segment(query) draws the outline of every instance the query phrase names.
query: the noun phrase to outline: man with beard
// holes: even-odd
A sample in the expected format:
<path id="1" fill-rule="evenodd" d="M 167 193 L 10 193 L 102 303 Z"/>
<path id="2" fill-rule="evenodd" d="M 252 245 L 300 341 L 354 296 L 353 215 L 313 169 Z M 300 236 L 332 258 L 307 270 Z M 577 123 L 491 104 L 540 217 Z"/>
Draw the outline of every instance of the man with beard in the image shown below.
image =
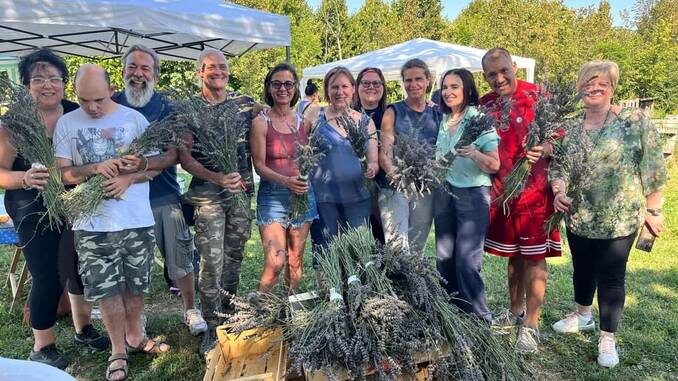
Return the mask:
<path id="1" fill-rule="evenodd" d="M 198 335 L 208 328 L 200 310 L 195 308 L 195 289 L 193 259 L 194 244 L 191 233 L 184 219 L 180 202 L 181 190 L 177 181 L 176 166 L 178 155 L 177 148 L 170 148 L 150 160 L 156 161 L 155 168 L 162 168 L 161 172 L 150 173 L 154 176 L 150 183 L 150 200 L 155 222 L 156 243 L 165 261 L 165 269 L 170 280 L 175 282 L 181 292 L 184 308 L 184 321 L 192 335 Z M 115 102 L 139 111 L 150 122 L 165 118 L 171 112 L 171 105 L 167 98 L 154 90 L 160 73 L 160 63 L 158 55 L 151 49 L 142 45 L 132 45 L 122 57 L 125 91 L 116 93 L 112 98 Z"/>
<path id="2" fill-rule="evenodd" d="M 485 250 L 490 253 L 508 258 L 508 278 L 510 307 L 493 320 L 493 326 L 502 330 L 519 326 L 516 350 L 525 353 L 537 352 L 539 340 L 538 326 L 541 308 L 544 300 L 547 277 L 546 257 L 560 256 L 560 237 L 557 229 L 551 232 L 545 232 L 545 222 L 553 211 L 553 197 L 547 179 L 548 164 L 554 148 L 547 141 L 534 147 L 525 147 L 528 128 L 534 117 L 534 105 L 537 100 L 538 89 L 536 85 L 516 79 L 516 67 L 508 51 L 502 48 L 493 48 L 486 53 L 481 60 L 485 79 L 493 90 L 481 98 L 480 103 L 499 120 L 504 120 L 502 113 L 505 102 L 510 102 L 509 122 L 498 125 L 497 132 L 501 139 L 498 147 L 500 162 L 500 169 L 493 178 L 491 195 L 490 224 L 485 242 Z M 505 179 L 521 157 L 526 157 L 531 164 L 531 172 L 524 189 L 515 200 L 508 203 L 506 208 L 496 201 L 503 191 Z"/>
<path id="3" fill-rule="evenodd" d="M 201 258 L 199 280 L 201 307 L 209 328 L 205 333 L 200 348 L 201 353 L 206 353 L 212 348 L 216 340 L 215 328 L 219 323 L 219 313 L 230 311 L 230 295 L 236 294 L 240 276 L 240 271 L 245 245 L 250 236 L 253 211 L 236 203 L 230 194 L 246 190 L 248 199 L 254 191 L 251 157 L 249 153 L 249 138 L 238 145 L 238 172 L 224 173 L 212 165 L 210 159 L 195 149 L 191 141 L 186 148 L 180 150 L 180 161 L 183 168 L 193 175 L 186 197 L 195 207 L 195 224 L 196 244 Z M 206 105 L 215 105 L 227 102 L 233 102 L 242 109 L 248 122 L 251 123 L 252 115 L 256 115 L 255 104 L 251 98 L 230 92 L 226 89 L 229 77 L 228 63 L 222 52 L 208 47 L 200 55 L 197 62 L 197 77 L 202 81 L 202 87 L 199 97 Z M 250 111 L 243 110 L 252 107 Z"/>

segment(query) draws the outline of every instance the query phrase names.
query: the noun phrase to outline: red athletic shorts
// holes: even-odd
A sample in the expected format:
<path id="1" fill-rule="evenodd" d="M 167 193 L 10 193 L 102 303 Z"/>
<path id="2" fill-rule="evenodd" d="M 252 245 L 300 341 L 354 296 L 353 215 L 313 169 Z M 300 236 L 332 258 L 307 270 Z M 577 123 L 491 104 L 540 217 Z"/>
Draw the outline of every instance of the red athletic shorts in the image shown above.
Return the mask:
<path id="1" fill-rule="evenodd" d="M 490 224 L 484 246 L 486 252 L 499 256 L 508 257 L 519 255 L 526 259 L 539 260 L 549 257 L 557 257 L 561 255 L 560 235 L 558 229 L 554 230 L 547 236 L 544 230 L 544 225 L 547 216 L 543 214 L 513 214 L 505 216 L 501 207 L 491 208 Z"/>

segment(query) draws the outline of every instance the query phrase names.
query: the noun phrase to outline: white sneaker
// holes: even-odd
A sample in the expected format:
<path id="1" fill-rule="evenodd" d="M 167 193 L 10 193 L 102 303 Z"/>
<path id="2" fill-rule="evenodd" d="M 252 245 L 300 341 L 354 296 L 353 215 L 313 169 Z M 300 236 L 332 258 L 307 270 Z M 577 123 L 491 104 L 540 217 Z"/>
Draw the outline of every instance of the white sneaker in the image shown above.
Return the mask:
<path id="1" fill-rule="evenodd" d="M 619 363 L 619 358 L 614 337 L 605 335 L 606 336 L 601 335 L 599 339 L 598 349 L 599 353 L 597 360 L 599 365 L 608 368 L 612 368 Z"/>
<path id="2" fill-rule="evenodd" d="M 560 320 L 552 325 L 554 330 L 559 333 L 576 333 L 580 331 L 589 331 L 595 329 L 595 322 L 592 316 L 587 317 L 583 316 L 576 312 L 574 312 L 567 315 L 564 319 Z"/>
<path id="3" fill-rule="evenodd" d="M 539 343 L 540 342 L 538 329 L 534 329 L 526 326 L 521 326 L 519 329 L 515 349 L 519 353 L 526 354 L 533 353 L 537 352 Z"/>
<path id="4" fill-rule="evenodd" d="M 201 311 L 197 309 L 190 309 L 184 312 L 184 322 L 188 327 L 191 335 L 196 336 L 203 332 L 207 331 L 208 326 L 202 315 Z"/>

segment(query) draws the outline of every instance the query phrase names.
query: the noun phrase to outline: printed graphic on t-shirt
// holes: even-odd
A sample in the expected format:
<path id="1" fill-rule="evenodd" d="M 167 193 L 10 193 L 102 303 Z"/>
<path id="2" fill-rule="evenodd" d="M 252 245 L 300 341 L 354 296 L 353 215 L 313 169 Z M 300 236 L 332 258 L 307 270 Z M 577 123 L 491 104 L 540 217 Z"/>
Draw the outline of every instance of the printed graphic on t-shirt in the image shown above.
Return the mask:
<path id="1" fill-rule="evenodd" d="M 125 144 L 125 138 L 126 132 L 124 127 L 111 127 L 102 129 L 92 128 L 80 129 L 77 134 L 76 148 L 82 159 L 84 164 L 101 162 L 107 160 L 118 157 L 118 153 Z"/>

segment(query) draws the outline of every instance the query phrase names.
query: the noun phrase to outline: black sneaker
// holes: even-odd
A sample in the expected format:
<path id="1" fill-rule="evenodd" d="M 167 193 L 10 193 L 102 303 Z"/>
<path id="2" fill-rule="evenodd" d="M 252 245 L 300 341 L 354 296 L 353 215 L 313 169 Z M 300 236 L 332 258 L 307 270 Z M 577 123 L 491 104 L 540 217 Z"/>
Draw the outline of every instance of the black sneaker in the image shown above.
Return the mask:
<path id="1" fill-rule="evenodd" d="M 109 338 L 105 336 L 100 334 L 90 323 L 83 328 L 82 333 L 76 333 L 74 339 L 75 343 L 85 345 L 95 352 L 103 351 L 109 348 L 110 344 Z"/>
<path id="2" fill-rule="evenodd" d="M 217 338 L 216 332 L 216 328 L 210 324 L 207 330 L 203 334 L 200 346 L 200 353 L 206 357 L 210 351 L 214 348 Z"/>
<path id="3" fill-rule="evenodd" d="M 68 360 L 61 355 L 58 350 L 54 343 L 41 348 L 38 352 L 32 351 L 28 359 L 30 361 L 34 361 L 46 364 L 57 368 L 63 370 L 69 365 Z"/>

